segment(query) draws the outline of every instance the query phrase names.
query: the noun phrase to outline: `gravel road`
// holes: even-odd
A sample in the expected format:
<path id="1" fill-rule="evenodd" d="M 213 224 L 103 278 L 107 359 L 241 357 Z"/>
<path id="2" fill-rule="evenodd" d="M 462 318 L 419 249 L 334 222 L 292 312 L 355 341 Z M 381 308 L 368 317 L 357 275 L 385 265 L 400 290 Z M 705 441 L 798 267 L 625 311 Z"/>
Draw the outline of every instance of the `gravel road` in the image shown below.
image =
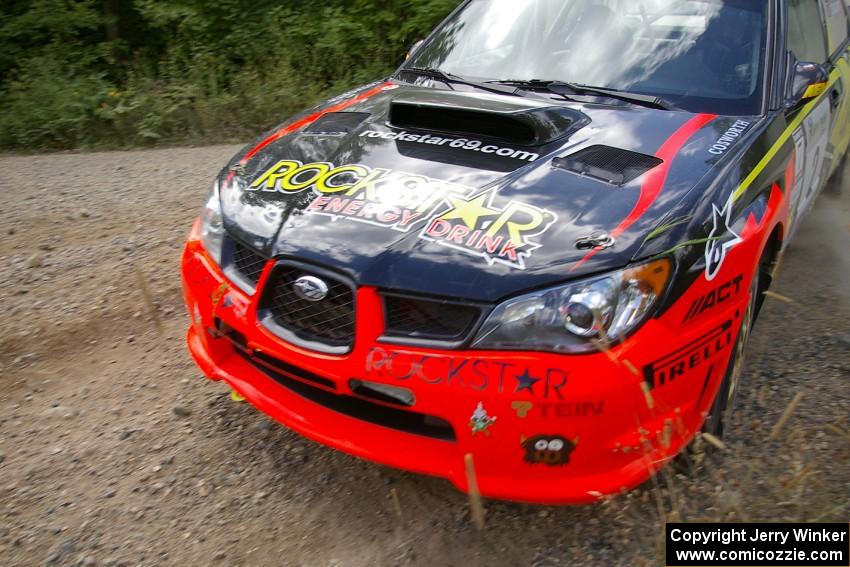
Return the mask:
<path id="1" fill-rule="evenodd" d="M 0 326 L 0 565 L 269 565 L 337 567 L 416 565 L 453 566 L 660 565 L 663 520 L 849 520 L 850 512 L 850 190 L 832 187 L 820 200 L 784 259 L 775 291 L 790 301 L 770 297 L 754 334 L 746 375 L 725 450 L 710 454 L 699 472 L 688 476 L 668 471 L 633 493 L 585 508 L 549 508 L 486 502 L 486 528 L 479 533 L 470 522 L 466 497 L 446 482 L 380 467 L 314 444 L 272 422 L 246 404 L 232 403 L 224 386 L 204 380 L 183 346 L 187 319 L 181 303 L 178 267 L 182 242 L 215 173 L 237 147 L 219 146 L 130 152 L 0 157 L 0 295 L 5 315 Z M 772 430 L 798 391 L 803 396 L 784 428 L 771 438 Z M 143 287 L 149 288 L 155 308 L 144 300 Z"/>

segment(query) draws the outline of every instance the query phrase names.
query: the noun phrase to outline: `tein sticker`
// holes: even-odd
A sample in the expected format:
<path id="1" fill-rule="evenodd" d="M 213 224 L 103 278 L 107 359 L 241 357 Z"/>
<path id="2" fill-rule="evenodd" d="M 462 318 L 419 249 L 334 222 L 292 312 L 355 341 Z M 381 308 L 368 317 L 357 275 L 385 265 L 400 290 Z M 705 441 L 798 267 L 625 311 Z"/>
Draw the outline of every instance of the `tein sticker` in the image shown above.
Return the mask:
<path id="1" fill-rule="evenodd" d="M 557 216 L 552 212 L 518 201 L 511 201 L 501 206 L 496 203 L 497 191 L 493 189 L 479 193 L 473 188 L 420 175 L 357 164 L 338 166 L 325 162 L 303 164 L 293 160 L 283 160 L 276 163 L 253 181 L 247 189 L 255 192 L 292 194 L 310 191 L 318 196 L 305 208 L 307 213 L 347 219 L 406 233 L 416 228 L 425 240 L 485 259 L 490 264 L 499 263 L 517 269 L 525 269 L 525 262 L 540 245 L 538 238 L 556 222 Z"/>

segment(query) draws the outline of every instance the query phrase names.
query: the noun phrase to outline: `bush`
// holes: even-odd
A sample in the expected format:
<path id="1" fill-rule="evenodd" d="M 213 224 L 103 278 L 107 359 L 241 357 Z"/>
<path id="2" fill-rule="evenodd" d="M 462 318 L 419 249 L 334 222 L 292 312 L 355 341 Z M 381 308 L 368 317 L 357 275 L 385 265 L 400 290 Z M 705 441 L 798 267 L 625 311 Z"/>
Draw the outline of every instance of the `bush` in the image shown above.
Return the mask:
<path id="1" fill-rule="evenodd" d="M 382 76 L 398 65 L 412 42 L 421 38 L 455 6 L 459 0 L 287 0 L 111 0 L 7 0 L 0 9 L 0 139 L 0 147 L 10 149 L 50 149 L 242 140 L 270 127 L 320 99 Z"/>

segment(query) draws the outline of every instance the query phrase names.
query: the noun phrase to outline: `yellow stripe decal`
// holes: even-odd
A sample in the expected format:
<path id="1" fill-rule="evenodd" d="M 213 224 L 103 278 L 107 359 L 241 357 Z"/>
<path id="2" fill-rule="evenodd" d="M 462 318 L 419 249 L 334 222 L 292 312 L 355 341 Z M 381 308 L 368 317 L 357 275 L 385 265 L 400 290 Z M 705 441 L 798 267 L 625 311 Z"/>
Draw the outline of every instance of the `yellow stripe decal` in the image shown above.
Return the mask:
<path id="1" fill-rule="evenodd" d="M 826 91 L 828 85 L 827 82 L 822 82 L 810 85 L 803 96 L 804 99 L 808 99 L 820 96 L 824 92 Z"/>
<path id="2" fill-rule="evenodd" d="M 786 129 L 779 137 L 776 142 L 738 187 L 732 196 L 732 203 L 737 202 L 745 193 L 756 179 L 763 171 L 790 138 L 796 130 L 819 102 L 823 95 L 805 105 Z M 835 69 L 830 77 L 828 88 L 832 86 L 839 79 L 839 72 Z"/>

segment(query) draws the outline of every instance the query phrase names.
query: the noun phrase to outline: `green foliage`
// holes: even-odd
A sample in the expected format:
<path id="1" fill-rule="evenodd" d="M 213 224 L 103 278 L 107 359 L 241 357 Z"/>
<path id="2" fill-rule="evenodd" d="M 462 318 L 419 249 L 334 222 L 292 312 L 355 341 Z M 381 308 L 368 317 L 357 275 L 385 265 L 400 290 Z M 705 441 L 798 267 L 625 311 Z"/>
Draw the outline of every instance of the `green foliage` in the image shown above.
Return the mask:
<path id="1" fill-rule="evenodd" d="M 460 0 L 129 0 L 5 0 L 0 7 L 0 149 L 31 149 L 142 145 L 160 143 L 231 141 L 247 138 L 282 121 L 287 116 L 330 95 L 385 75 L 400 63 L 411 44 L 425 36 Z"/>

